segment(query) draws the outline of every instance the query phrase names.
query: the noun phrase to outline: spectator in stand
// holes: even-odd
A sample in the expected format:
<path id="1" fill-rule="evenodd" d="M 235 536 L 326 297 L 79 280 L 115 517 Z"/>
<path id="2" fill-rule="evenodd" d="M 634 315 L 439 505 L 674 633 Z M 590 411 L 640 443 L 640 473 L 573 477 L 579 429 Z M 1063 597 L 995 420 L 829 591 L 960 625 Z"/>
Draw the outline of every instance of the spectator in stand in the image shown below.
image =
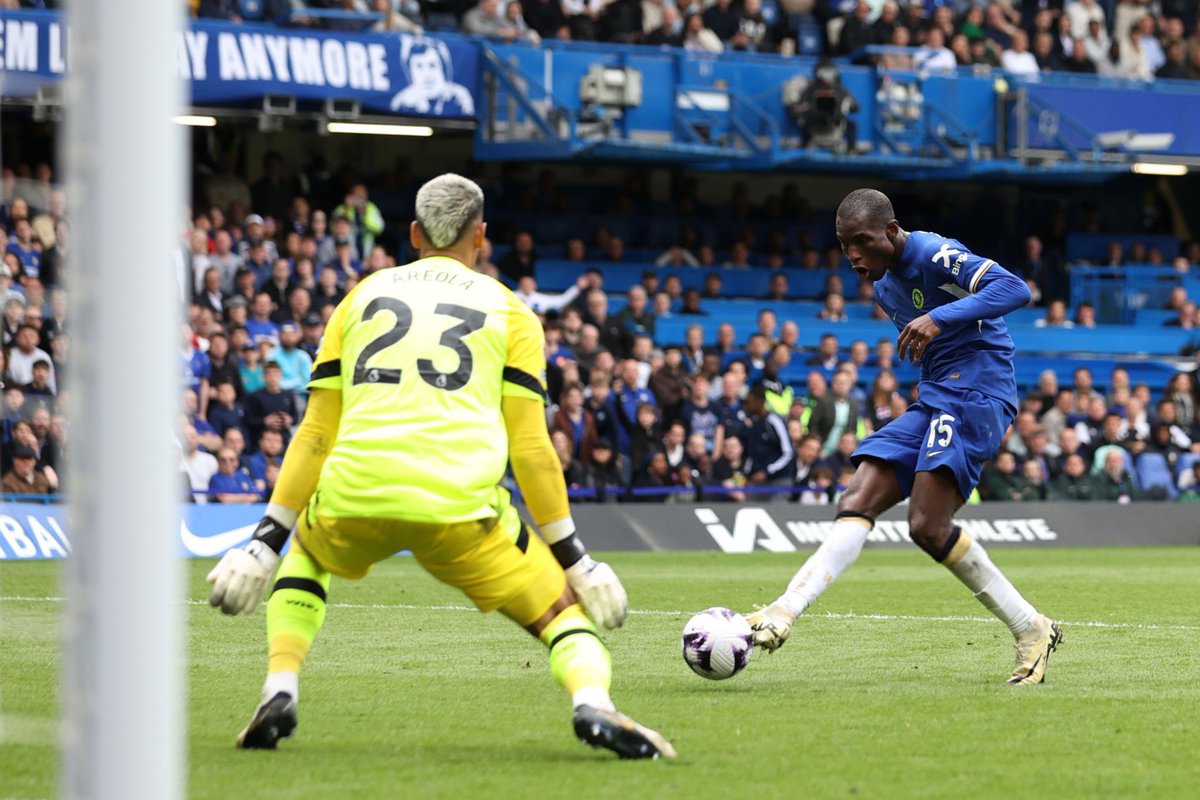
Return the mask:
<path id="1" fill-rule="evenodd" d="M 1181 492 L 1177 500 L 1182 503 L 1200 503 L 1200 460 L 1193 463 L 1192 470 L 1183 474 L 1180 479 L 1180 484 Z M 1186 485 L 1184 485 L 1184 478 L 1188 479 Z"/>
<path id="2" fill-rule="evenodd" d="M 207 416 L 208 422 L 219 436 L 224 437 L 230 428 L 237 428 L 244 432 L 245 411 L 242 405 L 237 399 L 236 388 L 233 382 L 226 377 L 217 382 L 215 402 L 209 404 Z"/>
<path id="3" fill-rule="evenodd" d="M 635 285 L 628 290 L 626 306 L 614 316 L 614 320 L 624 326 L 632 336 L 648 335 L 654 337 L 656 321 L 654 313 L 647 306 L 647 291 L 640 285 Z"/>
<path id="4" fill-rule="evenodd" d="M 254 274 L 254 284 L 256 288 L 264 286 L 270 277 L 274 264 L 263 241 L 250 243 L 243 265 Z"/>
<path id="5" fill-rule="evenodd" d="M 557 0 L 527 0 L 522 6 L 522 11 L 526 24 L 543 39 L 563 38 L 563 34 L 570 37 L 568 20 L 561 3 Z"/>
<path id="6" fill-rule="evenodd" d="M 512 249 L 498 260 L 497 267 L 502 276 L 513 282 L 526 275 L 535 276 L 537 255 L 532 235 L 526 231 L 521 231 L 515 236 Z"/>
<path id="7" fill-rule="evenodd" d="M 684 22 L 676 7 L 669 5 L 662 5 L 662 18 L 660 24 L 647 33 L 645 41 L 647 45 L 663 47 L 682 47 L 684 43 Z M 695 263 L 689 263 L 688 266 L 699 266 L 694 257 L 680 246 L 675 246 Z"/>
<path id="8" fill-rule="evenodd" d="M 670 473 L 670 480 L 672 484 L 680 486 L 691 486 L 691 472 L 686 453 L 687 434 L 684 425 L 677 420 L 667 425 L 660 448 L 666 457 Z"/>
<path id="9" fill-rule="evenodd" d="M 1142 52 L 1146 62 L 1147 69 L 1153 74 L 1166 63 L 1166 56 L 1162 45 L 1159 40 L 1155 18 L 1149 14 L 1146 14 L 1132 24 L 1129 34 L 1130 38 L 1137 36 L 1139 48 Z"/>
<path id="10" fill-rule="evenodd" d="M 775 52 L 778 46 L 775 40 L 774 30 L 767 22 L 762 12 L 762 0 L 743 0 L 737 20 L 738 27 L 730 42 L 732 50 L 758 52 Z"/>
<path id="11" fill-rule="evenodd" d="M 748 482 L 754 485 L 791 486 L 794 478 L 795 454 L 784 420 L 767 406 L 765 389 L 759 384 L 748 391 L 744 406 L 750 424 L 742 437 L 746 445 L 746 459 L 745 470 L 748 475 Z"/>
<path id="12" fill-rule="evenodd" d="M 249 260 L 250 250 L 258 244 L 262 247 L 265 260 L 272 264 L 279 258 L 279 253 L 275 242 L 265 236 L 265 220 L 260 214 L 250 214 L 244 218 L 243 225 L 245 236 L 238 244 L 237 253 L 244 260 Z"/>
<path id="13" fill-rule="evenodd" d="M 819 464 L 810 473 L 806 488 L 799 492 L 798 500 L 801 505 L 825 505 L 831 503 L 831 497 L 834 487 L 834 473 L 829 467 L 823 464 Z"/>
<path id="14" fill-rule="evenodd" d="M 822 451 L 826 456 L 833 452 L 842 433 L 856 431 L 859 424 L 859 411 L 856 404 L 850 396 L 853 386 L 850 374 L 844 371 L 838 371 L 834 376 L 828 392 L 820 399 L 814 408 L 808 424 L 808 431 L 822 439 Z"/>
<path id="15" fill-rule="evenodd" d="M 39 359 L 32 364 L 32 380 L 22 388 L 27 398 L 38 397 L 53 398 L 56 394 L 54 388 L 50 383 L 52 372 L 52 365 L 49 360 Z"/>
<path id="16" fill-rule="evenodd" d="M 524 41 L 534 45 L 539 45 L 541 41 L 541 36 L 527 25 L 524 19 L 522 5 L 518 0 L 509 0 L 504 11 L 506 24 L 517 32 L 514 41 Z"/>
<path id="17" fill-rule="evenodd" d="M 257 488 L 263 491 L 267 486 L 267 472 L 269 467 L 273 466 L 277 467 L 281 465 L 284 452 L 284 437 L 280 431 L 267 429 L 263 431 L 258 440 L 258 449 L 248 460 L 248 471 Z"/>
<path id="18" fill-rule="evenodd" d="M 34 240 L 32 226 L 28 218 L 20 218 L 13 223 L 13 232 L 8 241 L 6 252 L 14 254 L 20 263 L 24 276 L 35 278 L 39 276 L 41 257 L 41 245 Z"/>
<path id="19" fill-rule="evenodd" d="M 622 468 L 621 457 L 614 452 L 612 442 L 607 439 L 600 438 L 596 440 L 593 450 L 591 463 L 586 464 L 589 485 L 597 491 L 596 502 L 604 502 L 614 500 L 624 495 L 625 482 L 622 478 Z"/>
<path id="20" fill-rule="evenodd" d="M 1001 66 L 1005 71 L 1018 76 L 1035 75 L 1040 72 L 1038 62 L 1034 54 L 1029 51 L 1029 43 L 1028 36 L 1023 30 L 1015 29 L 1011 37 L 1011 46 L 1003 51 L 1001 58 Z"/>
<path id="21" fill-rule="evenodd" d="M 51 481 L 44 471 L 37 469 L 37 452 L 27 444 L 15 444 L 12 449 L 12 468 L 4 475 L 1 489 L 4 494 L 21 495 L 49 495 L 57 490 L 56 483 Z"/>
<path id="22" fill-rule="evenodd" d="M 1167 42 L 1164 56 L 1165 62 L 1155 71 L 1155 77 L 1159 79 L 1169 79 L 1182 80 L 1192 78 L 1187 63 L 1185 46 L 1181 40 L 1172 40 Z"/>
<path id="23" fill-rule="evenodd" d="M 211 476 L 207 489 L 212 501 L 223 504 L 245 504 L 259 502 L 262 497 L 250 476 L 242 470 L 238 455 L 232 448 L 222 447 L 217 452 L 218 471 Z"/>
<path id="24" fill-rule="evenodd" d="M 635 482 L 644 473 L 652 455 L 661 450 L 662 438 L 662 428 L 657 409 L 652 402 L 639 402 L 632 417 L 634 421 L 629 430 L 630 450 L 631 463 Z"/>
<path id="25" fill-rule="evenodd" d="M 1121 504 L 1127 504 L 1131 501 L 1141 499 L 1141 494 L 1126 467 L 1126 453 L 1119 448 L 1111 448 L 1104 454 L 1101 468 L 1095 473 L 1093 479 L 1094 483 L 1093 494 L 1099 500 L 1116 501 Z"/>
<path id="26" fill-rule="evenodd" d="M 1018 501 L 1039 501 L 1047 499 L 1047 480 L 1040 466 L 1034 461 L 1025 461 L 1021 467 L 1021 477 L 1024 482 Z"/>
<path id="27" fill-rule="evenodd" d="M 704 17 L 700 14 L 694 13 L 686 18 L 684 41 L 683 46 L 685 50 L 712 53 L 721 53 L 725 47 L 718 35 L 707 27 Z M 702 264 L 704 263 L 703 254 L 698 253 Z"/>
<path id="28" fill-rule="evenodd" d="M 1074 320 L 1076 327 L 1085 328 L 1096 328 L 1095 308 L 1090 302 L 1084 302 L 1079 304 L 1076 311 L 1076 315 Z"/>
<path id="29" fill-rule="evenodd" d="M 1023 499 L 1029 488 L 1028 483 L 1024 477 L 1018 473 L 1016 458 L 1011 451 L 1004 450 L 997 454 L 990 469 L 981 492 L 985 498 L 994 501 L 1018 501 Z"/>
<path id="30" fill-rule="evenodd" d="M 190 423 L 184 422 L 181 431 L 181 469 L 186 476 L 190 491 L 191 502 L 202 504 L 207 503 L 207 490 L 212 477 L 218 470 L 217 460 L 212 454 L 200 451 L 196 429 Z"/>
<path id="31" fill-rule="evenodd" d="M 269 280 L 261 288 L 261 292 L 265 293 L 276 308 L 283 308 L 286 304 L 287 295 L 293 285 L 291 279 L 291 263 L 285 258 L 278 258 L 273 265 Z"/>
<path id="32" fill-rule="evenodd" d="M 464 33 L 485 36 L 500 39 L 506 42 L 511 42 L 520 37 L 520 31 L 510 23 L 501 11 L 499 0 L 480 0 L 479 4 L 469 10 L 463 15 L 461 28 Z"/>
<path id="33" fill-rule="evenodd" d="M 697 499 L 700 499 L 700 490 L 711 484 L 713 460 L 712 455 L 703 435 L 698 433 L 688 435 L 684 449 L 684 464 L 683 469 L 687 472 L 685 485 L 697 486 Z"/>
<path id="34" fill-rule="evenodd" d="M 825 299 L 824 305 L 821 310 L 817 315 L 818 319 L 830 322 L 848 322 L 848 317 L 845 311 L 845 301 L 842 295 L 838 294 L 829 294 Z"/>
<path id="35" fill-rule="evenodd" d="M 268 342 L 273 345 L 279 345 L 279 325 L 272 320 L 273 306 L 270 295 L 265 292 L 260 292 L 255 297 L 246 326 L 252 342 L 257 345 L 263 342 Z"/>
<path id="36" fill-rule="evenodd" d="M 819 467 L 821 462 L 820 455 L 821 440 L 816 436 L 808 434 L 801 437 L 795 445 L 796 458 L 795 462 L 794 483 L 795 487 L 802 487 L 808 485 L 812 480 L 814 471 Z M 793 502 L 797 500 L 797 495 L 793 493 L 792 498 Z"/>
<path id="37" fill-rule="evenodd" d="M 685 398 L 688 394 L 687 388 L 688 384 L 687 374 L 683 366 L 682 351 L 676 346 L 667 346 L 664 350 L 661 365 L 657 366 L 650 376 L 647 385 L 656 398 L 659 408 L 663 410 L 664 420 L 671 421 L 678 419 Z"/>
<path id="38" fill-rule="evenodd" d="M 914 67 L 923 72 L 954 71 L 958 65 L 957 59 L 952 51 L 945 46 L 945 37 L 940 28 L 932 28 L 926 34 L 924 44 L 918 49 L 914 59 Z"/>
<path id="39" fill-rule="evenodd" d="M 419 35 L 423 32 L 420 5 L 412 0 L 401 3 L 400 9 L 393 8 L 392 0 L 373 0 L 372 12 L 383 17 L 370 28 L 375 32 L 398 32 Z"/>
<path id="40" fill-rule="evenodd" d="M 245 425 L 253 440 L 260 438 L 263 430 L 274 430 L 286 437 L 287 433 L 296 422 L 298 414 L 295 396 L 282 388 L 283 375 L 279 364 L 269 360 L 263 367 L 264 388 L 249 395 L 245 403 Z"/>
<path id="41" fill-rule="evenodd" d="M 3 320 L 3 348 L 9 348 L 15 346 L 16 336 L 23 322 L 26 306 L 24 295 L 18 294 L 8 298 L 5 302 Z"/>
<path id="42" fill-rule="evenodd" d="M 1062 70 L 1065 66 L 1064 57 L 1056 45 L 1056 41 L 1053 34 L 1047 31 L 1039 31 L 1034 35 L 1032 51 L 1040 71 L 1047 72 Z"/>
<path id="43" fill-rule="evenodd" d="M 580 276 L 574 285 L 568 288 L 565 292 L 555 295 L 546 294 L 539 292 L 536 281 L 532 275 L 526 275 L 517 280 L 517 287 L 514 293 L 536 313 L 540 314 L 559 311 L 573 302 L 589 284 L 588 277 Z"/>
<path id="44" fill-rule="evenodd" d="M 678 312 L 680 315 L 699 316 L 707 316 L 707 312 L 702 309 L 701 305 L 702 299 L 700 291 L 694 288 L 684 290 L 682 304 Z"/>
<path id="45" fill-rule="evenodd" d="M 1192 329 L 1196 327 L 1197 323 L 1197 308 L 1195 303 L 1188 301 L 1181 305 L 1178 309 L 1176 317 L 1168 320 L 1163 323 L 1163 327 L 1176 327 L 1184 329 Z"/>
<path id="46" fill-rule="evenodd" d="M 880 370 L 874 381 L 866 403 L 866 420 L 871 431 L 879 430 L 893 420 L 892 405 L 893 399 L 897 395 L 898 383 L 893 372 L 889 370 Z"/>
<path id="47" fill-rule="evenodd" d="M 871 16 L 872 12 L 871 5 L 864 0 L 858 0 L 851 13 L 845 16 L 838 41 L 837 51 L 838 55 L 847 55 L 855 53 L 866 46 L 879 43 L 876 39 L 876 32 L 872 25 Z"/>
<path id="48" fill-rule="evenodd" d="M 1034 321 L 1035 327 L 1074 328 L 1074 322 L 1066 318 L 1066 305 L 1062 300 L 1056 299 L 1051 301 L 1047 308 L 1046 317 Z"/>
<path id="49" fill-rule="evenodd" d="M 1088 501 L 1099 499 L 1096 495 L 1097 484 L 1087 472 L 1084 457 L 1076 452 L 1066 456 L 1063 464 L 1062 471 L 1049 487 L 1048 499 L 1055 500 Z"/>
<path id="50" fill-rule="evenodd" d="M 599 333 L 599 342 L 602 347 L 612 353 L 615 357 L 624 358 L 631 350 L 633 335 L 629 328 L 615 317 L 609 317 L 607 296 L 602 290 L 593 289 L 587 296 L 587 315 Z"/>
<path id="51" fill-rule="evenodd" d="M 560 432 L 566 436 L 570 446 L 570 453 L 573 458 L 586 463 L 591 461 L 592 452 L 597 436 L 594 418 L 584 406 L 583 386 L 575 382 L 564 387 L 560 400 L 558 409 L 554 415 L 550 432 Z"/>
<path id="52" fill-rule="evenodd" d="M 579 490 L 587 487 L 588 473 L 583 464 L 579 462 L 572 452 L 572 446 L 569 435 L 557 430 L 551 433 L 551 441 L 559 462 L 564 482 L 568 489 Z"/>
<path id="53" fill-rule="evenodd" d="M 713 462 L 712 471 L 712 479 L 714 483 L 729 490 L 726 495 L 731 502 L 746 502 L 746 493 L 737 490 L 745 486 L 747 481 L 743 466 L 744 448 L 739 438 L 731 436 L 725 439 L 722 445 L 720 457 Z"/>
<path id="54" fill-rule="evenodd" d="M 311 375 L 313 363 L 311 357 L 299 347 L 302 335 L 298 323 L 288 320 L 280 326 L 280 344 L 274 348 L 268 356 L 269 361 L 279 365 L 281 372 L 281 387 L 284 391 L 303 396 L 307 395 L 307 384 Z"/>
<path id="55" fill-rule="evenodd" d="M 692 379 L 689 399 L 683 403 L 679 416 L 690 435 L 702 435 L 710 452 L 720 452 L 718 434 L 720 426 L 720 417 L 716 405 L 709 397 L 710 381 L 702 375 L 698 375 Z"/>
<path id="56" fill-rule="evenodd" d="M 624 434 L 617 407 L 617 396 L 612 390 L 612 379 L 608 373 L 601 371 L 593 371 L 589 378 L 589 394 L 584 405 L 587 412 L 591 415 L 598 439 L 605 439 L 612 443 L 619 442 Z"/>
<path id="57" fill-rule="evenodd" d="M 1076 39 L 1063 65 L 1063 70 L 1078 74 L 1095 74 L 1097 70 L 1096 63 L 1090 58 L 1086 42 L 1082 39 Z"/>
<path id="58" fill-rule="evenodd" d="M 327 306 L 334 307 L 344 298 L 345 293 L 339 286 L 337 269 L 329 264 L 322 268 L 316 289 L 312 296 L 312 308 L 319 313 Z"/>
<path id="59" fill-rule="evenodd" d="M 1105 11 L 1098 0 L 1070 0 L 1065 8 L 1065 15 L 1071 19 L 1071 28 L 1073 36 L 1077 38 L 1085 38 L 1093 24 L 1103 28 L 1106 21 Z"/>
<path id="60" fill-rule="evenodd" d="M 827 333 L 821 336 L 817 354 L 809 358 L 806 363 L 810 365 L 817 365 L 831 373 L 837 366 L 839 362 L 839 350 L 837 336 L 831 333 Z"/>
<path id="61" fill-rule="evenodd" d="M 1189 421 L 1193 419 L 1196 413 L 1197 405 L 1192 378 L 1187 373 L 1178 372 L 1170 379 L 1164 392 L 1164 399 L 1171 401 L 1175 407 L 1175 415 L 1177 419 Z"/>

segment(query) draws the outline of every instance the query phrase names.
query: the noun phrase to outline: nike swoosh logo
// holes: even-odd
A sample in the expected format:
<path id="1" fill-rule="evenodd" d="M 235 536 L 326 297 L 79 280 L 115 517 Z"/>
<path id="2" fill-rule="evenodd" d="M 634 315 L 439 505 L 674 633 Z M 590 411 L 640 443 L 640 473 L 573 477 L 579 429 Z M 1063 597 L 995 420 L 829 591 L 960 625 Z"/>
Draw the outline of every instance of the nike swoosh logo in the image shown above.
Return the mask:
<path id="1" fill-rule="evenodd" d="M 185 520 L 180 522 L 180 537 L 185 548 L 194 555 L 200 557 L 213 557 L 218 556 L 250 539 L 258 523 L 254 523 L 205 537 L 198 536 L 190 530 Z"/>
<path id="2" fill-rule="evenodd" d="M 927 453 L 926 456 L 929 457 L 935 456 L 946 451 L 942 450 L 938 450 L 936 451 L 932 451 Z"/>

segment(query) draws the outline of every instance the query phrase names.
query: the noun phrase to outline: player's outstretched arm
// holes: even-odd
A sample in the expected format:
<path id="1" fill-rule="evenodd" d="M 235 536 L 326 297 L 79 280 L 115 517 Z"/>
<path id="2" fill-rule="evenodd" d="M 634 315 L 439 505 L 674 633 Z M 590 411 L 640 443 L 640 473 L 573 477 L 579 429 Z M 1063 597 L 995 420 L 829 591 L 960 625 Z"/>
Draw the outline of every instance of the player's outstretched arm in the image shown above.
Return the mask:
<path id="1" fill-rule="evenodd" d="M 502 409 L 509 441 L 509 455 L 515 477 L 531 513 L 550 549 L 564 569 L 569 583 L 587 614 L 596 622 L 608 629 L 623 625 L 628 609 L 627 595 L 620 581 L 609 565 L 592 560 L 578 536 L 569 509 L 565 482 L 546 427 L 544 407 L 541 401 L 521 396 L 505 396 L 502 401 Z"/>
<path id="2" fill-rule="evenodd" d="M 288 539 L 300 512 L 306 505 L 315 488 L 324 462 L 333 445 L 341 415 L 341 391 L 336 389 L 312 389 L 307 411 L 287 452 L 265 514 L 258 524 L 253 539 L 243 547 L 228 551 L 206 578 L 214 586 L 208 602 L 228 614 L 252 614 L 260 603 L 279 562 L 279 554 Z"/>
<path id="3" fill-rule="evenodd" d="M 956 280 L 969 294 L 951 303 L 939 307 L 912 320 L 901 333 L 897 341 L 897 356 L 901 361 L 908 360 L 914 363 L 920 360 L 929 342 L 949 326 L 1001 317 L 1029 303 L 1032 297 L 1029 288 L 1021 279 L 989 260 L 981 260 L 977 259 L 973 269 L 962 273 Z"/>
<path id="4" fill-rule="evenodd" d="M 972 293 L 956 301 L 936 308 L 928 314 L 941 329 L 957 324 L 1001 317 L 1029 303 L 1032 298 L 1030 290 L 1023 280 L 994 263 L 985 262 L 986 266 L 978 269 L 968 284 Z"/>

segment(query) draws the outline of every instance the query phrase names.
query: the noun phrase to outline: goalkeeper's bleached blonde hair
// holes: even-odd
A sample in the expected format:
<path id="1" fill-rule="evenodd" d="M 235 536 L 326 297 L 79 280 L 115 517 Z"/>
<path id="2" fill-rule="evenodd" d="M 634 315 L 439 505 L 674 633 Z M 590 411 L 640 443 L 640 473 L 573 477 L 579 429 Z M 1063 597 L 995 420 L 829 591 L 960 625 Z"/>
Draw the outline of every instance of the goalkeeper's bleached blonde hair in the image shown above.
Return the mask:
<path id="1" fill-rule="evenodd" d="M 416 196 L 415 209 L 416 219 L 426 243 L 433 248 L 447 248 L 458 242 L 473 224 L 482 221 L 484 196 L 482 190 L 475 182 L 453 173 L 447 173 L 430 180 L 421 187 Z"/>

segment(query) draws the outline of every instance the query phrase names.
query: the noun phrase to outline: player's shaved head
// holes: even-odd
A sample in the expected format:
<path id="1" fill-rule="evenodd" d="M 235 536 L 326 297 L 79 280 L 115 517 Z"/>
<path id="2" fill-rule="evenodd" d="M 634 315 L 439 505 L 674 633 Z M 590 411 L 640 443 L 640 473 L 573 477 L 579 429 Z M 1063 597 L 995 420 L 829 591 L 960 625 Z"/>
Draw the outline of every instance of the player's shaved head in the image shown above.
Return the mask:
<path id="1" fill-rule="evenodd" d="M 884 194 L 878 190 L 866 188 L 853 191 L 844 198 L 837 209 L 837 217 L 847 221 L 852 220 L 865 223 L 872 227 L 881 227 L 886 225 L 896 216 L 890 199 Z"/>
<path id="2" fill-rule="evenodd" d="M 434 178 L 423 185 L 417 192 L 415 206 L 416 220 L 425 241 L 431 247 L 440 249 L 451 247 L 471 231 L 472 226 L 482 221 L 484 197 L 481 188 L 473 181 L 452 173 L 447 173 Z"/>

